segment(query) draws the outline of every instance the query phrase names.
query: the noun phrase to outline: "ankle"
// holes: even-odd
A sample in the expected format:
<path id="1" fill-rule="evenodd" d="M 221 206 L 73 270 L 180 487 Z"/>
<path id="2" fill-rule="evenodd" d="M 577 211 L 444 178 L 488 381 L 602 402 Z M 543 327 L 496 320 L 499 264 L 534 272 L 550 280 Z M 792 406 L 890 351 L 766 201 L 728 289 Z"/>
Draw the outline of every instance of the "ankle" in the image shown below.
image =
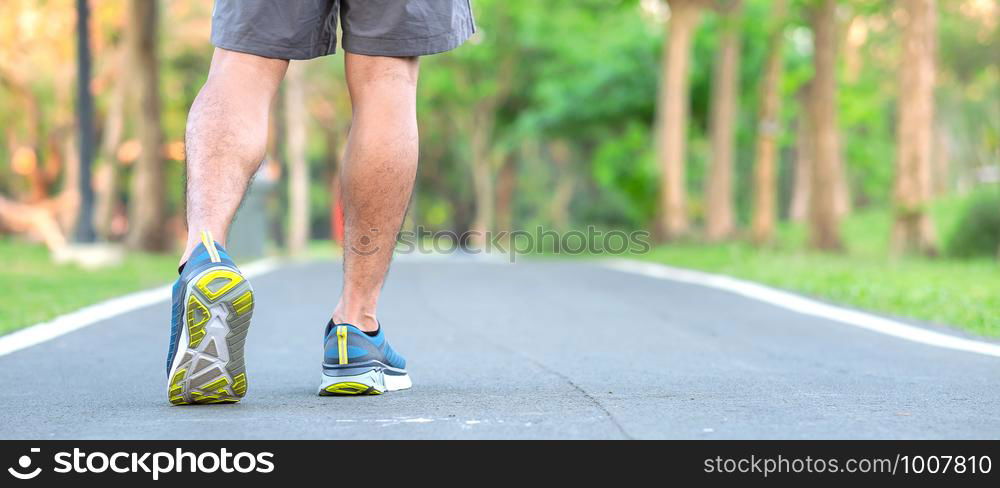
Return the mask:
<path id="1" fill-rule="evenodd" d="M 378 329 L 378 323 L 376 317 L 376 313 L 378 298 L 378 293 L 359 293 L 350 286 L 342 292 L 332 316 L 335 323 L 347 323 L 355 326 L 365 331 L 371 332 Z"/>
<path id="2" fill-rule="evenodd" d="M 335 324 L 350 324 L 366 332 L 374 332 L 378 330 L 379 325 L 373 308 L 369 311 L 357 310 L 350 310 L 346 307 L 339 306 L 332 315 L 332 319 Z"/>
<path id="3" fill-rule="evenodd" d="M 185 265 L 190 258 L 190 256 L 193 250 L 194 246 L 189 244 L 181 256 L 178 263 L 178 267 Z"/>
<path id="4" fill-rule="evenodd" d="M 189 259 L 194 250 L 198 245 L 203 243 L 202 239 L 202 235 L 200 231 L 193 230 L 193 226 L 189 231 L 188 238 L 185 247 L 185 249 L 179 261 L 179 265 L 185 264 Z M 225 234 L 221 233 L 210 232 L 209 234 L 214 241 L 220 245 L 225 246 L 224 241 L 226 237 Z"/>

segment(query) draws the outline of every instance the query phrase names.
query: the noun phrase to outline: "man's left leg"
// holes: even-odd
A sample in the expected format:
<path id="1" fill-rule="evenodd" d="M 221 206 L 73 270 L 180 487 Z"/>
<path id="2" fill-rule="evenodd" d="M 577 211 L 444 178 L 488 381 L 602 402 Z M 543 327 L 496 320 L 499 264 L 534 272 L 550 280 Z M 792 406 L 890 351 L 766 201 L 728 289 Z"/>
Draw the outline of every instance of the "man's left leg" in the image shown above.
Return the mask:
<path id="1" fill-rule="evenodd" d="M 244 359 L 244 347 L 253 311 L 254 295 L 249 282 L 225 251 L 226 233 L 252 175 L 264 157 L 270 105 L 286 70 L 289 61 L 216 48 L 208 78 L 191 108 L 186 131 L 187 165 L 187 216 L 189 236 L 179 275 L 173 290 L 170 345 L 167 358 L 168 399 L 173 404 L 236 402 L 247 393 L 247 380 Z"/>
<path id="2" fill-rule="evenodd" d="M 341 179 L 345 213 L 344 287 L 333 317 L 334 322 L 352 324 L 365 331 L 372 332 L 378 329 L 376 310 L 379 295 L 391 258 L 412 190 L 417 167 L 418 139 L 415 100 L 418 71 L 418 58 L 375 57 L 346 53 L 345 60 L 347 81 L 353 108 L 352 122 Z"/>
<path id="3" fill-rule="evenodd" d="M 407 388 L 411 386 L 404 359 L 389 346 L 376 313 L 380 293 L 412 189 L 417 163 L 416 91 L 418 68 L 418 57 L 448 51 L 459 46 L 475 32 L 469 0 L 410 0 L 406 2 L 377 2 L 369 0 L 340 0 L 347 81 L 353 108 L 352 124 L 342 179 L 345 216 L 344 284 L 340 300 L 327 326 L 322 381 L 319 394 L 369 394 Z"/>
<path id="4" fill-rule="evenodd" d="M 342 178 L 345 220 L 344 279 L 342 294 L 327 329 L 323 379 L 320 394 L 369 394 L 408 388 L 410 381 L 405 369 L 405 360 L 388 346 L 376 316 L 377 304 L 410 196 L 417 168 L 418 139 L 415 102 L 418 68 L 418 58 L 369 56 L 346 53 L 345 60 L 347 81 L 353 108 L 353 115 Z"/>

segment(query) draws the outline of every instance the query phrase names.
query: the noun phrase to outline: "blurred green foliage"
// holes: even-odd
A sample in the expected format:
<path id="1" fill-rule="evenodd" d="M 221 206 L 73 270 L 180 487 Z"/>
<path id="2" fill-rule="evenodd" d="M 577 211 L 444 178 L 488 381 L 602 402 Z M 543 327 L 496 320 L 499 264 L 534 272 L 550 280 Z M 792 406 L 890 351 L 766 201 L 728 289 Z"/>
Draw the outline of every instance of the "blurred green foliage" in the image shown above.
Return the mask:
<path id="1" fill-rule="evenodd" d="M 654 160 L 653 127 L 663 42 L 668 25 L 664 3 L 654 0 L 473 0 L 479 31 L 459 50 L 423 58 L 420 85 L 421 167 L 409 222 L 464 232 L 470 226 L 476 207 L 471 183 L 472 131 L 488 122 L 488 152 L 514 168 L 515 188 L 507 221 L 511 226 L 596 224 L 603 227 L 628 229 L 649 228 L 656 209 L 660 171 Z M 839 111 L 843 153 L 854 208 L 889 206 L 895 151 L 895 111 L 900 34 L 894 4 L 869 0 L 842 0 L 838 11 L 841 28 Z M 947 149 L 949 168 L 940 185 L 946 192 L 974 187 L 976 171 L 999 163 L 1000 140 L 1000 38 L 996 11 L 980 0 L 939 1 L 938 126 Z M 12 28 L 0 34 L 13 36 L 5 53 L 11 63 L 36 68 L 30 75 L 9 78 L 0 88 L 0 160 L 8 161 L 19 146 L 35 146 L 40 166 L 54 154 L 66 161 L 65 134 L 72 130 L 72 41 L 60 32 L 73 27 L 72 6 L 18 0 L 2 7 Z M 167 143 L 182 142 L 187 111 L 205 78 L 213 48 L 208 41 L 210 4 L 180 0 L 162 3 L 160 43 L 163 120 Z M 312 235 L 329 236 L 331 199 L 329 188 L 350 123 L 350 105 L 343 79 L 342 54 L 307 62 Z M 769 0 L 745 0 L 741 24 L 741 60 L 736 134 L 735 205 L 739 222 L 745 226 L 749 216 L 759 85 L 773 5 Z M 778 199 L 782 216 L 787 214 L 792 188 L 796 121 L 804 115 L 800 93 L 812 75 L 812 36 L 808 22 L 809 0 L 792 0 L 784 38 Z M 687 167 L 690 208 L 697 221 L 703 211 L 702 190 L 709 156 L 708 125 L 713 67 L 719 41 L 720 17 L 708 1 L 693 41 L 690 78 L 691 106 Z M 95 83 L 100 137 L 104 133 L 114 83 L 129 80 L 121 59 L 124 3 L 95 3 Z M 183 195 L 183 164 L 170 160 L 166 180 L 173 225 L 179 230 Z M 25 194 L 30 183 L 5 164 L 0 165 L 0 192 L 15 198 Z M 566 208 L 570 222 L 554 222 L 553 187 L 572 179 L 572 193 Z M 572 160 L 567 168 L 556 168 L 551 143 L 567 146 Z M 130 169 L 125 166 L 120 194 L 127 204 Z M 280 184 L 275 219 L 281 219 L 286 189 Z M 280 161 L 285 146 L 279 134 L 271 155 Z M 282 131 L 281 96 L 277 98 L 275 130 Z M 134 139 L 134 123 L 126 121 L 124 140 Z M 27 93 L 15 90 L 14 78 L 23 80 Z M 62 176 L 58 173 L 51 187 L 58 189 Z"/>
<path id="2" fill-rule="evenodd" d="M 947 252 L 950 256 L 959 258 L 982 257 L 996 257 L 1000 251 L 1000 191 L 994 188 L 981 190 L 968 202 L 962 211 L 960 220 L 948 237 L 947 244 Z"/>

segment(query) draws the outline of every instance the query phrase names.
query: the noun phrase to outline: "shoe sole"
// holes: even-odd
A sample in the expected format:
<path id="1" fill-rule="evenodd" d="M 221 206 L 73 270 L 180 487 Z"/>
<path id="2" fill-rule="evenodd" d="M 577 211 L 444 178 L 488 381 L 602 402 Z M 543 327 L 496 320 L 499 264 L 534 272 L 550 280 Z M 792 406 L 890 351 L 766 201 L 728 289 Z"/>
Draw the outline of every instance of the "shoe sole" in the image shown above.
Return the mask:
<path id="1" fill-rule="evenodd" d="M 364 372 L 332 376 L 322 373 L 321 383 L 318 392 L 319 396 L 379 395 L 385 392 L 407 389 L 412 386 L 411 378 L 404 372 L 400 374 L 386 374 L 384 368 L 374 368 Z"/>
<path id="2" fill-rule="evenodd" d="M 243 276 L 230 267 L 218 266 L 204 270 L 189 281 L 184 298 L 183 324 L 178 348 L 168 378 L 168 399 L 173 405 L 235 403 L 245 396 L 248 387 L 244 358 L 244 346 L 254 307 L 254 297 L 251 285 Z"/>

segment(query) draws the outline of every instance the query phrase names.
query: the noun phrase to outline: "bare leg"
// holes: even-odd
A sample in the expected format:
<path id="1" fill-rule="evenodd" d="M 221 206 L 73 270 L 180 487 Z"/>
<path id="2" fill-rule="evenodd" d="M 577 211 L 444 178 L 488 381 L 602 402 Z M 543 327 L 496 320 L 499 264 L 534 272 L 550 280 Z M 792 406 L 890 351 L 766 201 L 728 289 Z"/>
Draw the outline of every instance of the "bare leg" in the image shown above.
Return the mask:
<path id="1" fill-rule="evenodd" d="M 345 208 L 344 282 L 342 294 L 333 316 L 334 323 L 351 323 L 365 331 L 375 331 L 378 327 L 376 319 L 376 306 L 410 196 L 416 172 L 418 144 L 415 98 L 418 74 L 418 58 L 374 57 L 347 53 L 345 57 L 346 75 L 353 108 L 353 116 L 342 176 L 342 192 Z"/>
<path id="2" fill-rule="evenodd" d="M 261 57 L 217 48 L 214 53 L 208 78 L 190 109 L 186 132 L 188 240 L 181 262 L 185 262 L 200 240 L 200 231 L 210 231 L 216 240 L 224 245 L 229 227 L 249 182 L 265 156 L 270 105 L 287 68 L 288 61 Z"/>

